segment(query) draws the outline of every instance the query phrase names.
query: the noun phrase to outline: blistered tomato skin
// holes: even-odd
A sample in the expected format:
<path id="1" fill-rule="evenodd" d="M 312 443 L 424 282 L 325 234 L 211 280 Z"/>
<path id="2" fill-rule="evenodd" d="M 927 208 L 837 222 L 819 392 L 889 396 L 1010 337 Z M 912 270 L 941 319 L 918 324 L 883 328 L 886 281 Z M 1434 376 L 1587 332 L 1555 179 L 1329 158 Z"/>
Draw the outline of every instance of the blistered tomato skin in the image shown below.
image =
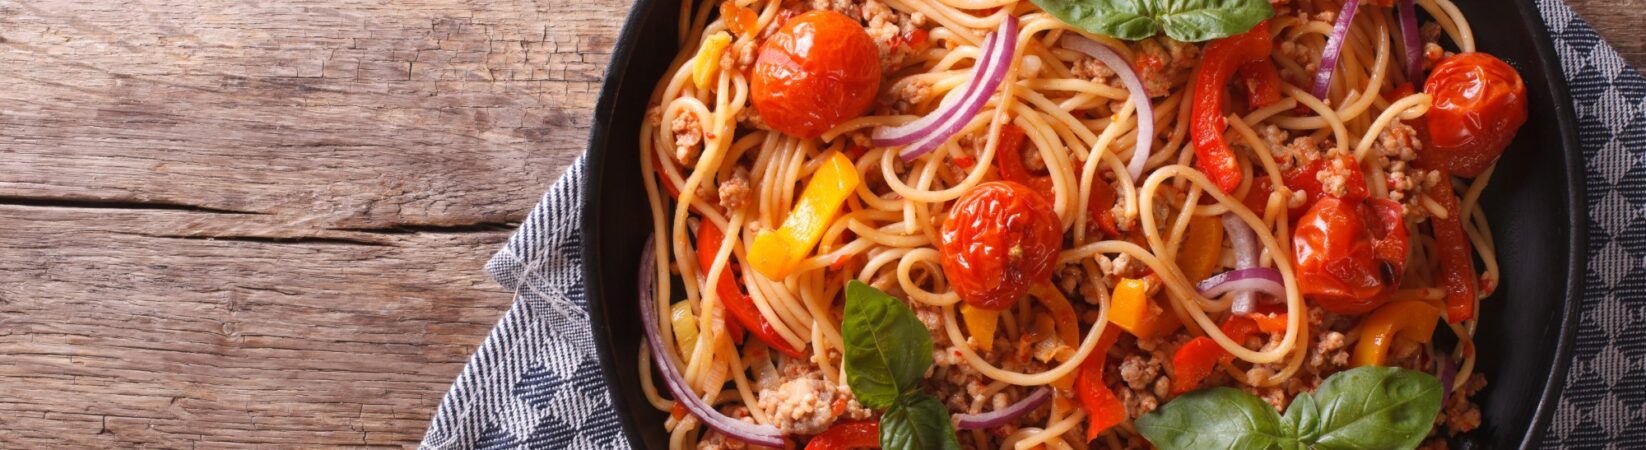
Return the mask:
<path id="1" fill-rule="evenodd" d="M 762 44 L 754 66 L 751 84 L 751 99 L 763 122 L 776 131 L 803 138 L 813 138 L 846 121 L 861 115 L 872 106 L 881 78 L 878 48 L 866 31 L 855 21 L 841 14 L 826 10 L 814 10 L 792 18 Z"/>
<path id="2" fill-rule="evenodd" d="M 1513 68 L 1501 60 L 1488 54 L 1476 52 L 1460 54 L 1445 59 L 1438 63 L 1425 84 L 1423 91 L 1433 96 L 1432 106 L 1425 116 L 1430 139 L 1419 155 L 1424 166 L 1442 169 L 1454 176 L 1477 177 L 1495 162 L 1527 119 L 1526 93 L 1523 80 Z"/>
<path id="3" fill-rule="evenodd" d="M 1398 203 L 1385 199 L 1375 199 L 1364 202 L 1327 197 L 1316 202 L 1298 221 L 1293 237 L 1294 262 L 1300 290 L 1313 304 L 1338 314 L 1362 314 L 1372 310 L 1386 302 L 1399 283 L 1399 275 L 1404 271 L 1409 241 Z"/>
<path id="4" fill-rule="evenodd" d="M 954 205 L 941 230 L 941 262 L 949 283 L 962 300 L 975 307 L 992 310 L 1004 310 L 1025 296 L 1034 283 L 1049 283 L 1062 239 L 1061 224 L 1049 201 L 1026 186 L 1009 180 L 982 184 L 965 193 Z"/>

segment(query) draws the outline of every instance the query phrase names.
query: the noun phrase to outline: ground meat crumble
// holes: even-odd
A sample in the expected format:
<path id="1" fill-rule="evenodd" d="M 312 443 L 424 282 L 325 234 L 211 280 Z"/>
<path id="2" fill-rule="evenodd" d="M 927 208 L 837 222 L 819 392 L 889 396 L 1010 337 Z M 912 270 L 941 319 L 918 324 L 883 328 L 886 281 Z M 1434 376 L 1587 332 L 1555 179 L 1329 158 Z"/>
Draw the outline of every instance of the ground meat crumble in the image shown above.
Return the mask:
<path id="1" fill-rule="evenodd" d="M 676 146 L 674 156 L 677 161 L 683 164 L 692 164 L 701 150 L 699 146 L 702 142 L 704 137 L 701 125 L 695 114 L 684 113 L 675 117 L 670 128 Z"/>

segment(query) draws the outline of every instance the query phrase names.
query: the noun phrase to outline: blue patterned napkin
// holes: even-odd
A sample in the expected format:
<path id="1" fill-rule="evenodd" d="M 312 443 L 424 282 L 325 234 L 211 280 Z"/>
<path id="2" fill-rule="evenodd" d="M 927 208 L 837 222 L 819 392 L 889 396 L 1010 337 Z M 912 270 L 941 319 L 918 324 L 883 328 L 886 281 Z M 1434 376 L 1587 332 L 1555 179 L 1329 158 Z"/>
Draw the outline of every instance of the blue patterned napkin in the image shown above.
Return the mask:
<path id="1" fill-rule="evenodd" d="M 1587 169 L 1589 267 L 1575 352 L 1544 448 L 1628 448 L 1646 446 L 1646 339 L 1638 333 L 1626 336 L 1631 325 L 1646 321 L 1646 263 L 1646 221 L 1638 221 L 1646 204 L 1646 170 L 1641 151 L 1646 149 L 1646 81 L 1560 0 L 1536 1 L 1555 42 L 1575 105 Z M 428 449 L 513 448 L 583 449 L 627 448 L 597 363 L 585 302 L 579 249 L 584 161 L 579 160 L 555 183 L 504 248 L 487 264 L 486 271 L 503 286 L 518 291 L 517 299 L 472 358 L 441 403 L 421 446 Z"/>

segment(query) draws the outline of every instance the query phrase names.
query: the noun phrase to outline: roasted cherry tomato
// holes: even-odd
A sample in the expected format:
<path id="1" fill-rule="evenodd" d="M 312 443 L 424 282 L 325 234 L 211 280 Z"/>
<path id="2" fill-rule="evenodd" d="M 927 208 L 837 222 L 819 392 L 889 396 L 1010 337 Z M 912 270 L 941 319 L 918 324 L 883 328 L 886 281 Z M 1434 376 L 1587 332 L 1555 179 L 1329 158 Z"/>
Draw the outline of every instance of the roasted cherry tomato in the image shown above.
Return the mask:
<path id="1" fill-rule="evenodd" d="M 1318 201 L 1300 219 L 1293 237 L 1296 271 L 1301 292 L 1317 305 L 1330 311 L 1342 314 L 1359 314 L 1367 312 L 1386 302 L 1399 283 L 1399 276 L 1404 270 L 1409 241 L 1398 203 L 1384 199 L 1374 199 L 1367 202 L 1352 202 L 1328 196 Z"/>
<path id="2" fill-rule="evenodd" d="M 1433 105 L 1426 115 L 1430 140 L 1418 155 L 1428 166 L 1442 169 L 1454 175 L 1469 177 L 1478 176 L 1495 162 L 1527 119 L 1525 84 L 1519 74 L 1502 60 L 1485 53 L 1465 53 L 1446 58 L 1437 64 L 1424 87 L 1424 92 L 1433 96 Z"/>
<path id="3" fill-rule="evenodd" d="M 753 69 L 751 100 L 764 122 L 774 130 L 804 138 L 813 138 L 849 119 L 862 115 L 873 103 L 881 78 L 878 47 L 863 27 L 845 15 L 827 10 L 815 10 L 795 16 L 762 44 Z"/>
<path id="4" fill-rule="evenodd" d="M 1000 181 L 982 184 L 965 193 L 954 205 L 940 232 L 942 265 L 950 284 L 962 300 L 975 307 L 1002 311 L 1026 295 L 1032 284 L 1049 282 L 1062 239 L 1061 222 L 1048 201 L 1030 188 L 1016 182 Z"/>

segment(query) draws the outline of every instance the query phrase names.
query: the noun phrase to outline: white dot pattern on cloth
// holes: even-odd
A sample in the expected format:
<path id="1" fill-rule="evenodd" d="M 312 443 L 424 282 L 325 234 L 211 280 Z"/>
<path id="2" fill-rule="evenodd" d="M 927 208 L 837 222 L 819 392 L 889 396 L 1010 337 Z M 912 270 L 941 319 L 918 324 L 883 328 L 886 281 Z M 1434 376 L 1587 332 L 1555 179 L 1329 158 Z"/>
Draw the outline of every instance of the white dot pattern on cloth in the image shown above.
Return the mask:
<path id="1" fill-rule="evenodd" d="M 1638 219 L 1646 202 L 1646 171 L 1641 170 L 1646 134 L 1646 81 L 1560 0 L 1536 0 L 1553 38 L 1572 92 L 1587 168 L 1587 204 L 1592 206 L 1589 218 L 1588 275 L 1573 360 L 1542 448 L 1646 448 L 1646 335 L 1642 331 L 1646 316 L 1646 231 Z M 477 449 L 536 448 L 560 450 L 627 448 L 612 407 L 609 389 L 598 368 L 583 295 L 579 229 L 585 161 L 579 160 L 545 195 L 504 248 L 491 261 L 485 270 L 503 286 L 520 291 L 516 301 L 477 351 L 441 402 L 421 446 L 427 449 Z"/>

